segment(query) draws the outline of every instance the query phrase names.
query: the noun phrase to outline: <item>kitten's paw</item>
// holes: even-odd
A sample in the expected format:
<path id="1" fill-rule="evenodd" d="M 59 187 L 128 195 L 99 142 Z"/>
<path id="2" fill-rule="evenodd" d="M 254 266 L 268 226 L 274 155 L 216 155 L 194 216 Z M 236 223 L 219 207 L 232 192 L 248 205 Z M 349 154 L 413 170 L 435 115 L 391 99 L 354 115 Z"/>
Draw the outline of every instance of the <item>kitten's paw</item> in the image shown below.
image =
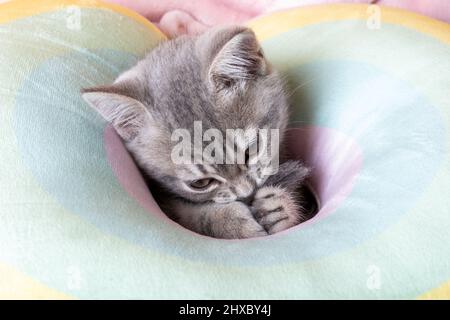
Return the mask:
<path id="1" fill-rule="evenodd" d="M 214 214 L 214 218 L 210 227 L 204 228 L 207 232 L 217 238 L 232 239 L 237 239 L 258 237 L 267 236 L 268 234 L 264 228 L 255 220 L 249 208 L 243 202 L 235 202 L 220 206 L 216 206 L 217 209 Z"/>
<path id="2" fill-rule="evenodd" d="M 271 187 L 264 187 L 258 190 L 252 203 L 252 211 L 256 221 L 270 234 L 273 234 L 277 232 L 282 231 L 296 225 L 302 221 L 298 204 L 295 201 L 291 193 L 282 188 L 270 186 Z"/>
<path id="3" fill-rule="evenodd" d="M 253 219 L 242 219 L 241 222 L 241 226 L 238 233 L 233 237 L 231 238 L 239 238 L 241 239 L 246 238 L 250 238 L 267 236 L 268 232 L 257 222 Z"/>
<path id="4" fill-rule="evenodd" d="M 171 206 L 169 210 L 178 223 L 188 229 L 203 235 L 223 239 L 236 239 L 258 237 L 267 236 L 268 234 L 264 229 L 254 218 L 248 206 L 243 203 L 238 201 L 225 204 L 206 203 L 204 204 L 187 203 L 184 201 L 172 200 L 170 204 Z"/>

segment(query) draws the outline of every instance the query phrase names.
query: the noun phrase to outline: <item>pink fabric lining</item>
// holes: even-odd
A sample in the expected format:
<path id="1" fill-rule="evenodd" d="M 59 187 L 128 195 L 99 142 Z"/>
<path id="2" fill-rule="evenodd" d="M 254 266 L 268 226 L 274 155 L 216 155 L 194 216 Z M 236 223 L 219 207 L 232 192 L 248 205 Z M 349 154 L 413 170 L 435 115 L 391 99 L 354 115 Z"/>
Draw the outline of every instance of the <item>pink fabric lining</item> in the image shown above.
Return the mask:
<path id="1" fill-rule="evenodd" d="M 287 133 L 287 145 L 289 153 L 292 158 L 304 161 L 308 166 L 312 168 L 312 174 L 310 185 L 319 199 L 320 205 L 320 209 L 317 215 L 312 219 L 296 227 L 298 228 L 306 226 L 333 213 L 350 194 L 353 188 L 356 178 L 360 172 L 363 164 L 363 154 L 361 149 L 353 139 L 346 135 L 338 131 L 332 129 L 319 127 L 290 128 Z"/>
<path id="2" fill-rule="evenodd" d="M 166 219 L 166 215 L 161 210 L 150 193 L 144 180 L 132 158 L 125 147 L 121 139 L 111 125 L 108 125 L 104 131 L 104 145 L 107 158 L 114 174 L 125 191 L 145 209 L 160 218 Z"/>
<path id="3" fill-rule="evenodd" d="M 373 3 L 400 8 L 421 14 L 450 23 L 450 1 L 446 0 L 335 0 L 198 0 L 194 1 L 174 0 L 161 1 L 157 0 L 107 0 L 107 1 L 125 6 L 141 14 L 157 25 L 166 34 L 171 38 L 183 34 L 197 34 L 212 26 L 222 24 L 241 24 L 252 18 L 275 11 L 288 8 L 309 5 L 332 3 L 357 3 L 368 4 Z"/>

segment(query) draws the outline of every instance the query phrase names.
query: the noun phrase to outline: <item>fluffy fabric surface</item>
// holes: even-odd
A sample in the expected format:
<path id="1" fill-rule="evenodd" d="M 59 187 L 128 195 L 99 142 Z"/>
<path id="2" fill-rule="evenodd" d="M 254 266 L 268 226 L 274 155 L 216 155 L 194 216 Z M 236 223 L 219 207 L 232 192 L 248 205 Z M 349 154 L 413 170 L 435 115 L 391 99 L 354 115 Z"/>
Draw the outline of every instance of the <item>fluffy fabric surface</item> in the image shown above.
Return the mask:
<path id="1" fill-rule="evenodd" d="M 448 98 L 450 83 L 450 27 L 438 21 L 395 10 L 383 9 L 384 24 L 381 29 L 368 29 L 365 6 L 320 7 L 277 13 L 251 22 L 267 57 L 287 78 L 292 98 L 291 130 L 287 135 L 292 157 L 305 159 L 313 168 L 311 183 L 321 202 L 320 212 L 306 223 L 263 239 L 231 241 L 204 237 L 187 230 L 166 217 L 155 202 L 142 177 L 117 134 L 81 98 L 79 89 L 110 82 L 165 38 L 148 21 L 125 9 L 85 1 L 67 0 L 35 2 L 33 14 L 28 0 L 0 7 L 0 206 L 0 298 L 53 298 L 257 299 L 310 298 L 449 298 L 450 188 L 450 102 Z"/>
<path id="2" fill-rule="evenodd" d="M 204 31 L 205 29 L 218 24 L 226 24 L 243 23 L 252 18 L 272 12 L 300 6 L 305 6 L 321 4 L 344 3 L 375 4 L 400 8 L 439 19 L 446 22 L 450 22 L 450 2 L 446 0 L 325 0 L 209 0 L 186 1 L 178 0 L 159 1 L 155 0 L 106 0 L 130 8 L 140 13 L 159 26 L 162 31 L 172 37 L 182 34 L 193 34 Z"/>

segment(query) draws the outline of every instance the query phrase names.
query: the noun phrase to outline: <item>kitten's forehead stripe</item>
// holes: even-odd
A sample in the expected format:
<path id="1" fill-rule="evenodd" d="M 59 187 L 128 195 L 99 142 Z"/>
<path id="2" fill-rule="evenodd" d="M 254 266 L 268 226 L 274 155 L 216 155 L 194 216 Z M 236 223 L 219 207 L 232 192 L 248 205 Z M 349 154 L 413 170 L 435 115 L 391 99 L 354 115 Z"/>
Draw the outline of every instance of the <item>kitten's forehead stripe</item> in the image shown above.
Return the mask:
<path id="1" fill-rule="evenodd" d="M 203 164 L 198 164 L 196 165 L 199 171 L 204 175 L 206 175 L 208 172 Z"/>
<path id="2" fill-rule="evenodd" d="M 205 164 L 203 165 L 205 170 L 210 174 L 217 174 L 218 171 L 216 169 L 214 163 L 213 165 L 209 164 Z"/>

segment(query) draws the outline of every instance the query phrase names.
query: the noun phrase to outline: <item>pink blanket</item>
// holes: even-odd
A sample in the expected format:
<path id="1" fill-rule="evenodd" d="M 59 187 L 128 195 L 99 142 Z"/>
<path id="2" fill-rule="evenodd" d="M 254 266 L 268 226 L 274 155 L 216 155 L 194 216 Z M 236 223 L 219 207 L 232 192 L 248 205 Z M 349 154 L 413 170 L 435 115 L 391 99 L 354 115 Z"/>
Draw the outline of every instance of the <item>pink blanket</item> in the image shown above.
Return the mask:
<path id="1" fill-rule="evenodd" d="M 161 30 L 171 37 L 186 33 L 193 34 L 200 32 L 211 26 L 219 24 L 238 23 L 242 23 L 259 15 L 282 9 L 299 6 L 329 3 L 363 3 L 367 4 L 374 3 L 382 5 L 397 7 L 416 12 L 425 15 L 450 23 L 450 0 L 197 0 L 193 1 L 177 0 L 107 0 L 130 8 L 140 13 L 159 26 Z"/>

